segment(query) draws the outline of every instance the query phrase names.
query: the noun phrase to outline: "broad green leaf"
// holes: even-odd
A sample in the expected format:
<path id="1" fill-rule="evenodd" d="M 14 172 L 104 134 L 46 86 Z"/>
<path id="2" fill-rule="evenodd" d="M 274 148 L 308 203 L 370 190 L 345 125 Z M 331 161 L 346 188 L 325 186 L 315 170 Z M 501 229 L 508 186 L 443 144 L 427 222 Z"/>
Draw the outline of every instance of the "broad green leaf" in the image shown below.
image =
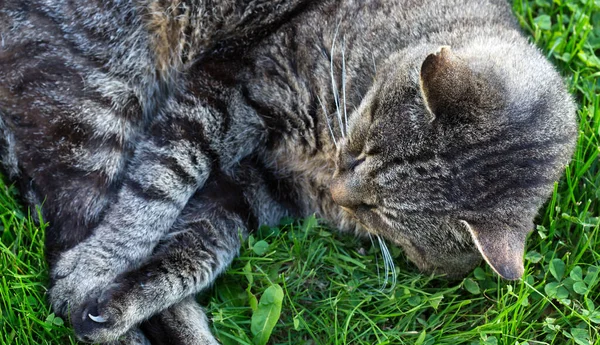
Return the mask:
<path id="1" fill-rule="evenodd" d="M 589 311 L 593 311 L 595 310 L 595 306 L 593 301 L 591 299 L 587 298 L 586 297 L 585 302 L 586 306 Z"/>
<path id="2" fill-rule="evenodd" d="M 571 270 L 570 275 L 570 277 L 575 281 L 582 281 L 583 277 L 582 274 L 582 270 L 580 266 L 576 266 Z"/>
<path id="3" fill-rule="evenodd" d="M 588 290 L 588 289 L 587 285 L 583 282 L 580 281 L 573 284 L 573 290 L 577 293 L 581 295 L 584 295 Z"/>
<path id="4" fill-rule="evenodd" d="M 544 290 L 547 296 L 552 298 L 556 297 L 558 289 L 559 283 L 555 282 L 552 282 L 545 285 Z"/>
<path id="5" fill-rule="evenodd" d="M 426 338 L 426 332 L 424 329 L 420 334 L 416 341 L 415 340 L 415 345 L 422 345 L 424 342 Z"/>
<path id="6" fill-rule="evenodd" d="M 567 277 L 561 282 L 563 286 L 564 286 L 568 289 L 571 290 L 573 289 L 573 285 L 576 281 L 571 278 L 572 277 Z"/>
<path id="7" fill-rule="evenodd" d="M 525 255 L 525 259 L 533 263 L 537 263 L 542 260 L 542 255 L 536 251 L 530 251 Z"/>
<path id="8" fill-rule="evenodd" d="M 586 329 L 576 328 L 572 328 L 570 333 L 571 333 L 572 338 L 575 342 L 576 344 L 583 345 L 592 345 L 592 343 L 590 340 L 588 332 Z"/>
<path id="9" fill-rule="evenodd" d="M 439 296 L 432 297 L 428 299 L 430 305 L 431 305 L 436 311 L 440 303 L 443 299 L 444 297 L 443 295 L 439 295 Z"/>
<path id="10" fill-rule="evenodd" d="M 473 280 L 469 278 L 468 278 L 464 280 L 464 286 L 466 290 L 473 294 L 480 294 L 481 291 L 480 290 L 479 284 Z"/>
<path id="11" fill-rule="evenodd" d="M 253 341 L 254 345 L 263 345 L 267 344 L 273 329 L 279 319 L 284 296 L 283 289 L 277 284 L 271 286 L 265 290 L 261 297 L 256 311 L 253 313 L 251 321 L 251 331 L 254 336 Z"/>
<path id="12" fill-rule="evenodd" d="M 54 317 L 55 319 L 55 315 L 56 314 L 52 313 L 47 316 L 45 321 L 48 323 L 53 323 Z"/>
<path id="13" fill-rule="evenodd" d="M 559 299 L 567 299 L 569 296 L 569 291 L 563 286 L 559 286 L 557 290 L 556 297 Z"/>
<path id="14" fill-rule="evenodd" d="M 474 271 L 474 275 L 477 280 L 486 280 L 487 278 L 487 276 L 485 272 L 481 267 L 477 267 Z"/>
<path id="15" fill-rule="evenodd" d="M 548 237 L 547 233 L 547 229 L 543 226 L 542 225 L 538 225 L 536 228 L 539 236 L 540 236 L 541 239 L 546 239 Z"/>
<path id="16" fill-rule="evenodd" d="M 260 240 L 253 245 L 252 249 L 254 253 L 260 256 L 264 255 L 268 250 L 269 246 L 269 245 L 266 241 L 262 240 Z"/>
<path id="17" fill-rule="evenodd" d="M 301 329 L 300 319 L 301 315 L 300 314 L 293 316 L 293 320 L 294 330 L 296 330 L 297 331 Z"/>
<path id="18" fill-rule="evenodd" d="M 587 268 L 586 278 L 585 276 L 584 282 L 589 286 L 595 285 L 597 281 L 599 276 L 600 270 L 597 266 L 591 266 Z"/>
<path id="19" fill-rule="evenodd" d="M 560 259 L 556 258 L 551 261 L 549 267 L 551 273 L 557 281 L 561 281 L 564 275 L 565 270 L 565 266 L 564 262 Z"/>
<path id="20" fill-rule="evenodd" d="M 498 343 L 498 339 L 494 336 L 490 336 L 486 338 L 483 344 L 488 345 L 497 345 Z"/>
<path id="21" fill-rule="evenodd" d="M 582 51 L 577 54 L 577 56 L 589 67 L 593 67 L 600 68 L 600 58 L 599 58 L 592 54 L 588 54 Z"/>
<path id="22" fill-rule="evenodd" d="M 420 305 L 421 301 L 421 297 L 419 296 L 410 296 L 412 297 L 408 298 L 407 302 L 410 306 L 414 307 Z"/>
<path id="23" fill-rule="evenodd" d="M 256 312 L 258 308 L 258 301 L 255 295 L 249 289 L 245 292 L 247 292 L 247 296 L 248 298 L 249 304 L 253 312 Z"/>
<path id="24" fill-rule="evenodd" d="M 243 271 L 246 278 L 249 284 L 249 288 L 253 283 L 253 279 L 252 268 L 250 262 L 246 262 L 248 263 L 243 267 Z"/>
<path id="25" fill-rule="evenodd" d="M 590 317 L 590 321 L 596 324 L 600 324 L 600 311 L 595 311 L 591 313 Z"/>
<path id="26" fill-rule="evenodd" d="M 550 30 L 551 28 L 551 19 L 549 15 L 540 15 L 534 19 L 534 23 L 542 30 Z"/>
<path id="27" fill-rule="evenodd" d="M 52 321 L 53 324 L 57 326 L 63 326 L 64 324 L 64 323 L 63 319 L 59 317 L 55 317 Z"/>

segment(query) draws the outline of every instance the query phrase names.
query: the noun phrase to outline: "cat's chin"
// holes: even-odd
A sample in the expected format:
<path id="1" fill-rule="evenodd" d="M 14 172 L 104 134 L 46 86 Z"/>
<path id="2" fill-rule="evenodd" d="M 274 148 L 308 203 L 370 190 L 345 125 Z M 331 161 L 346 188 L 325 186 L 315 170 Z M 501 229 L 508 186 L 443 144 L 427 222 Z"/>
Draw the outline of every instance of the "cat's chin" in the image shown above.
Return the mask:
<path id="1" fill-rule="evenodd" d="M 422 274 L 434 275 L 446 280 L 453 281 L 462 279 L 470 274 L 482 261 L 482 257 L 478 252 L 444 253 L 440 251 L 436 252 L 424 250 L 404 241 L 393 243 L 402 248 L 409 261 L 415 265 Z"/>
<path id="2" fill-rule="evenodd" d="M 471 266 L 467 266 L 463 268 L 456 267 L 455 269 L 449 270 L 448 267 L 437 267 L 427 273 L 438 276 L 443 279 L 449 281 L 460 281 L 466 277 L 481 263 L 482 259 L 480 258 L 477 262 L 477 264 Z"/>

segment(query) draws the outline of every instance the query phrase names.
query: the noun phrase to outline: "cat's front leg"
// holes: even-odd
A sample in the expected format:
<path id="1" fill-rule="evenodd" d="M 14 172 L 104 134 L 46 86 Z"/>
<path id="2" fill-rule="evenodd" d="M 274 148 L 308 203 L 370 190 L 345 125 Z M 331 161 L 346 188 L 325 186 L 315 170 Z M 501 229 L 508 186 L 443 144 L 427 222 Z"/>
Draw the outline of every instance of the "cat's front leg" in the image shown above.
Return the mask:
<path id="1" fill-rule="evenodd" d="M 201 307 L 196 301 L 194 296 L 191 296 L 161 312 L 142 324 L 141 328 L 153 345 L 217 345 L 219 344 L 212 334 L 209 326 L 208 319 Z"/>
<path id="2" fill-rule="evenodd" d="M 92 298 L 72 312 L 72 321 L 77 334 L 86 341 L 101 342 L 114 339 L 127 330 L 171 306 L 209 286 L 220 273 L 228 266 L 239 250 L 240 244 L 240 231 L 245 234 L 247 226 L 245 222 L 248 217 L 249 208 L 240 189 L 228 188 L 222 189 L 223 182 L 212 179 L 188 204 L 165 241 L 161 244 L 152 258 L 138 269 L 121 275 L 97 297 Z M 200 334 L 203 338 L 207 338 L 207 334 Z M 177 329 L 170 330 L 176 333 Z"/>
<path id="3" fill-rule="evenodd" d="M 134 161 L 113 205 L 108 209 L 103 221 L 94 230 L 91 236 L 74 247 L 62 253 L 51 269 L 51 277 L 52 285 L 49 291 L 50 300 L 55 310 L 61 314 L 66 315 L 90 297 L 96 296 L 121 273 L 139 267 L 153 251 L 159 241 L 171 227 L 191 196 L 205 181 L 211 168 L 212 161 L 203 154 L 197 144 L 183 138 L 167 140 L 160 136 L 155 140 L 149 140 L 141 144 L 137 149 Z"/>
<path id="4" fill-rule="evenodd" d="M 129 330 L 126 334 L 120 337 L 117 340 L 107 343 L 101 345 L 156 345 L 151 342 L 145 334 L 140 328 L 134 328 Z"/>

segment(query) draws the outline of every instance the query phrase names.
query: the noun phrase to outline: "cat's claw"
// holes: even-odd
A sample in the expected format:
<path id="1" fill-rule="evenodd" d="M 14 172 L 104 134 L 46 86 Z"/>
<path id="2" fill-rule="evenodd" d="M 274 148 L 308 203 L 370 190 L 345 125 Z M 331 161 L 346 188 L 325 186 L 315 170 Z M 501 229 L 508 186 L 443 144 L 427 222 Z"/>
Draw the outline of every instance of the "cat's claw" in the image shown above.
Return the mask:
<path id="1" fill-rule="evenodd" d="M 95 316 L 91 314 L 88 314 L 88 317 L 95 322 L 99 323 L 103 323 L 108 322 L 106 321 L 108 320 L 101 316 Z"/>
<path id="2" fill-rule="evenodd" d="M 124 335 L 134 325 L 128 316 L 126 305 L 120 298 L 115 301 L 116 294 L 119 290 L 119 284 L 112 284 L 96 297 L 92 297 L 71 312 L 71 319 L 77 338 L 85 342 L 100 343 L 109 343 Z"/>

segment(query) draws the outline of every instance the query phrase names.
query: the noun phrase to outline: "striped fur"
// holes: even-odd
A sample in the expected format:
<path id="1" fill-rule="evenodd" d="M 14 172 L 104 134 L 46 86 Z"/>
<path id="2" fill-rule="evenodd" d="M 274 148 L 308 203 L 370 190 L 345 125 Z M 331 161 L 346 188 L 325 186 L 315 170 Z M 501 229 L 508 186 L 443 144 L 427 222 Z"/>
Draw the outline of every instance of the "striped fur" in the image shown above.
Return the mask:
<path id="1" fill-rule="evenodd" d="M 110 344 L 216 344 L 202 311 L 190 297 L 210 285 L 229 264 L 240 247 L 239 239 L 261 223 L 274 224 L 283 216 L 304 216 L 315 213 L 335 227 L 361 235 L 373 234 L 400 246 L 420 269 L 455 276 L 466 274 L 482 257 L 502 276 L 511 280 L 520 277 L 525 237 L 538 210 L 573 152 L 576 129 L 573 103 L 557 73 L 520 33 L 504 1 L 451 0 L 435 1 L 330 0 L 313 2 L 307 0 L 121 1 L 0 1 L 0 152 L 4 172 L 18 182 L 30 207 L 40 206 L 48 223 L 46 248 L 51 269 L 50 301 L 58 315 L 68 315 L 80 340 Z"/>

